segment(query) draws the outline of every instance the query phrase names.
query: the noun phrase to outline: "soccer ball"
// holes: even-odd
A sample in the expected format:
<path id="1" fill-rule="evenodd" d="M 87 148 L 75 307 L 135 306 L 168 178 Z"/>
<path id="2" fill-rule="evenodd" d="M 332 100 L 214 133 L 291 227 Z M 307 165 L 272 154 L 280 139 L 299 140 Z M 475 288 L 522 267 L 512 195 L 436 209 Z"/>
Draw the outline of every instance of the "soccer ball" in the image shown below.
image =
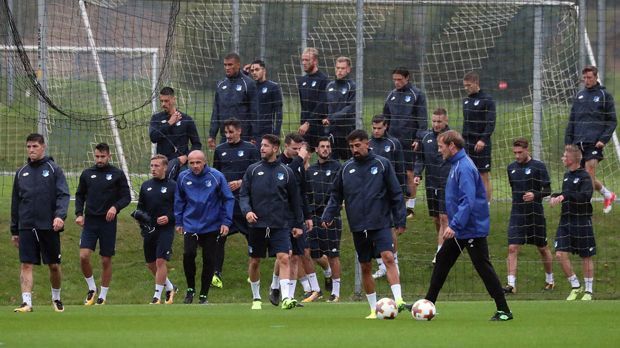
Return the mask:
<path id="1" fill-rule="evenodd" d="M 412 317 L 417 320 L 429 320 L 433 319 L 436 313 L 435 305 L 431 301 L 424 299 L 420 299 L 413 304 L 411 311 Z"/>
<path id="2" fill-rule="evenodd" d="M 376 310 L 376 315 L 377 319 L 395 319 L 398 313 L 398 308 L 396 303 L 393 299 L 387 298 L 381 298 L 377 303 L 375 308 Z"/>

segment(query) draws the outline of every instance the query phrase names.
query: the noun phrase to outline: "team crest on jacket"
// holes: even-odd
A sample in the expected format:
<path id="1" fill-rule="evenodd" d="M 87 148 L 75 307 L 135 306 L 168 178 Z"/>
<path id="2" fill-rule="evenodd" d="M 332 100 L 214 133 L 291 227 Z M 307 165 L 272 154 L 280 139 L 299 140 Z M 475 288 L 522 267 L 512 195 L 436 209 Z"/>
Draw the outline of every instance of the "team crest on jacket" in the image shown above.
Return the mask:
<path id="1" fill-rule="evenodd" d="M 167 187 L 161 187 L 160 192 L 162 193 L 166 193 L 167 191 Z"/>
<path id="2" fill-rule="evenodd" d="M 385 145 L 384 149 L 384 153 L 385 151 L 386 153 L 391 151 L 391 147 L 389 145 Z"/>
<path id="3" fill-rule="evenodd" d="M 187 181 L 186 185 L 188 186 L 192 185 L 192 182 L 191 181 Z"/>
<path id="4" fill-rule="evenodd" d="M 95 174 L 94 174 L 89 177 L 93 179 L 97 177 L 97 175 Z"/>
<path id="5" fill-rule="evenodd" d="M 353 169 L 349 170 L 349 173 L 352 174 L 357 170 L 355 168 L 351 168 Z"/>
<path id="6" fill-rule="evenodd" d="M 306 84 L 305 80 L 302 84 L 302 86 L 306 86 L 307 82 Z"/>
<path id="7" fill-rule="evenodd" d="M 335 88 L 331 87 L 327 90 L 330 92 L 334 91 L 334 89 Z"/>
<path id="8" fill-rule="evenodd" d="M 283 180 L 284 178 L 284 173 L 277 173 L 277 176 L 278 180 Z"/>
<path id="9" fill-rule="evenodd" d="M 312 174 L 315 176 L 319 174 L 319 173 L 320 172 L 316 171 Z"/>
<path id="10" fill-rule="evenodd" d="M 212 185 L 212 184 L 211 180 L 206 180 L 205 184 L 206 182 L 206 187 L 211 187 Z"/>
<path id="11" fill-rule="evenodd" d="M 262 93 L 264 94 L 267 93 L 268 89 L 267 87 L 263 87 L 262 89 Z"/>
<path id="12" fill-rule="evenodd" d="M 43 170 L 42 172 L 42 176 L 44 177 L 48 177 L 49 175 L 49 170 Z"/>
<path id="13" fill-rule="evenodd" d="M 593 101 L 596 102 L 594 103 L 599 102 L 600 98 L 599 96 L 595 96 L 593 99 Z"/>
<path id="14" fill-rule="evenodd" d="M 464 103 L 465 105 L 469 103 L 469 100 L 465 100 Z"/>
<path id="15" fill-rule="evenodd" d="M 406 103 L 410 102 L 411 100 L 411 96 L 407 95 L 404 99 Z"/>
<path id="16" fill-rule="evenodd" d="M 238 150 L 237 154 L 238 154 L 239 157 L 243 157 L 244 155 L 244 151 L 242 150 Z"/>
<path id="17" fill-rule="evenodd" d="M 578 99 L 582 99 L 585 97 L 583 95 L 579 95 L 578 98 Z"/>
<path id="18" fill-rule="evenodd" d="M 242 86 L 240 85 L 236 85 L 236 89 L 237 91 L 241 91 L 242 90 Z"/>
<path id="19" fill-rule="evenodd" d="M 313 87 L 315 87 L 317 83 L 317 81 L 313 81 L 311 85 Z M 304 84 L 305 86 L 305 83 Z"/>
<path id="20" fill-rule="evenodd" d="M 224 85 L 222 87 L 223 90 L 227 89 L 227 87 L 228 86 Z"/>
<path id="21" fill-rule="evenodd" d="M 580 179 L 579 178 L 575 178 L 573 181 L 574 184 L 577 184 L 578 183 Z"/>
<path id="22" fill-rule="evenodd" d="M 375 166 L 371 167 L 370 170 L 371 174 L 376 175 L 378 172 L 378 168 Z"/>
<path id="23" fill-rule="evenodd" d="M 332 170 L 327 170 L 326 172 L 326 176 L 330 176 L 332 172 L 330 171 Z"/>
<path id="24" fill-rule="evenodd" d="M 531 173 L 531 169 L 530 168 L 526 168 L 525 170 L 525 174 L 528 175 Z"/>
<path id="25" fill-rule="evenodd" d="M 480 100 L 475 100 L 474 103 L 475 106 L 479 105 Z"/>
<path id="26" fill-rule="evenodd" d="M 106 174 L 106 180 L 110 181 L 111 179 L 112 181 L 112 174 Z"/>
<path id="27" fill-rule="evenodd" d="M 591 152 L 593 153 L 591 154 L 595 155 L 599 152 L 596 150 L 595 150 Z"/>
<path id="28" fill-rule="evenodd" d="M 347 93 L 347 88 L 342 88 L 341 90 L 341 94 L 343 94 L 343 95 Z"/>
<path id="29" fill-rule="evenodd" d="M 146 190 L 147 192 L 152 190 L 152 187 L 148 187 Z"/>

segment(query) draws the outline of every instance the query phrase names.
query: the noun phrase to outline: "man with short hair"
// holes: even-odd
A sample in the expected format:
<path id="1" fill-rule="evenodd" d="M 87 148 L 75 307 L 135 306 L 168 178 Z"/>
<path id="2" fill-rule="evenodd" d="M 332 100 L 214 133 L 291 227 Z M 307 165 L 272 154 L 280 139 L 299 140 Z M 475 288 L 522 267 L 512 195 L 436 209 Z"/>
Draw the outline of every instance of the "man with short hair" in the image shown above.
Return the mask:
<path id="1" fill-rule="evenodd" d="M 241 62 L 238 53 L 229 53 L 224 58 L 225 78 L 217 82 L 210 125 L 208 143 L 209 148 L 215 149 L 216 145 L 216 139 L 218 132 L 224 133 L 224 121 L 230 118 L 235 118 L 240 121 L 242 129 L 242 139 L 246 141 L 253 141 L 252 137 L 254 133 L 252 126 L 256 121 L 259 108 L 256 90 L 256 84 L 252 79 L 241 72 Z M 221 142 L 227 141 L 222 137 Z"/>
<path id="2" fill-rule="evenodd" d="M 371 261 L 375 254 L 380 254 L 387 269 L 387 278 L 400 313 L 406 305 L 403 299 L 398 272 L 394 262 L 393 250 L 392 225 L 400 235 L 405 231 L 406 220 L 403 194 L 392 165 L 388 160 L 369 151 L 369 142 L 368 135 L 364 130 L 356 129 L 346 137 L 353 157 L 344 163 L 333 184 L 328 204 L 323 213 L 321 219 L 324 228 L 331 227 L 344 201 L 348 220 L 359 262 L 361 266 L 363 286 L 370 306 L 370 314 L 365 318 L 370 319 L 376 318 L 376 301 L 375 282 L 372 276 L 372 268 Z"/>
<path id="3" fill-rule="evenodd" d="M 529 142 L 524 138 L 518 138 L 513 141 L 513 153 L 516 160 L 507 166 L 507 173 L 512 192 L 512 205 L 508 231 L 508 244 L 507 285 L 503 288 L 505 293 L 510 294 L 516 293 L 516 284 L 517 262 L 520 246 L 526 244 L 532 244 L 536 246 L 541 257 L 546 277 L 543 291 L 550 291 L 554 289 L 554 281 L 552 267 L 552 255 L 547 245 L 546 224 L 542 199 L 551 194 L 550 179 L 545 164 L 531 157 L 529 151 Z"/>
<path id="4" fill-rule="evenodd" d="M 414 168 L 414 184 L 419 185 L 422 179 L 422 172 L 425 171 L 427 203 L 429 214 L 433 219 L 437 234 L 437 247 L 435 256 L 443 244 L 443 234 L 448 224 L 448 218 L 446 214 L 445 199 L 445 188 L 446 182 L 451 166 L 449 161 L 445 161 L 442 155 L 438 150 L 438 143 L 437 139 L 439 135 L 449 130 L 447 111 L 443 108 L 438 108 L 433 111 L 431 120 L 432 127 L 421 135 Z M 432 263 L 435 263 L 436 259 L 434 256 Z"/>
<path id="5" fill-rule="evenodd" d="M 224 134 L 226 138 L 226 142 L 219 144 L 216 148 L 214 153 L 213 168 L 221 172 L 225 177 L 229 187 L 235 197 L 235 201 L 232 224 L 230 227 L 229 233 L 225 236 L 221 235 L 218 240 L 214 275 L 212 281 L 212 285 L 222 289 L 223 281 L 222 274 L 225 255 L 225 246 L 228 236 L 240 232 L 247 240 L 249 232 L 249 227 L 244 215 L 241 211 L 239 203 L 239 194 L 243 176 L 248 167 L 252 164 L 260 161 L 260 155 L 255 145 L 241 139 L 242 130 L 240 122 L 234 118 L 224 121 Z"/>
<path id="6" fill-rule="evenodd" d="M 234 204 L 234 197 L 224 175 L 217 170 L 206 165 L 206 155 L 201 151 L 197 150 L 191 152 L 188 157 L 189 169 L 180 173 L 175 194 L 174 213 L 175 213 L 176 233 L 184 235 L 184 243 L 183 265 L 188 288 L 184 300 L 184 304 L 192 304 L 195 293 L 196 256 L 198 246 L 202 247 L 202 261 L 201 288 L 199 296 L 199 304 L 208 304 L 208 295 L 214 272 L 218 236 L 226 236 L 232 223 Z"/>
<path id="7" fill-rule="evenodd" d="M 309 47 L 304 50 L 301 56 L 301 62 L 305 75 L 297 78 L 297 85 L 299 93 L 301 113 L 300 118 L 300 126 L 297 132 L 308 142 L 310 151 L 314 150 L 318 143 L 318 138 L 327 135 L 325 127 L 322 125 L 322 121 L 327 115 L 327 106 L 325 102 L 325 95 L 326 87 L 329 82 L 328 75 L 318 69 L 318 62 L 319 52 L 317 48 Z"/>
<path id="8" fill-rule="evenodd" d="M 491 137 L 495 128 L 496 112 L 496 108 L 495 103 L 489 94 L 481 90 L 480 85 L 480 78 L 477 72 L 468 72 L 463 79 L 463 86 L 468 95 L 463 102 L 463 124 L 462 135 L 465 141 L 465 149 L 468 156 L 472 159 L 481 175 L 485 188 L 487 196 L 487 201 L 490 202 L 492 195 L 492 187 L 490 177 L 492 154 L 492 146 Z"/>
<path id="9" fill-rule="evenodd" d="M 111 155 L 109 145 L 105 143 L 98 143 L 94 149 L 95 165 L 84 170 L 80 176 L 77 190 L 75 196 L 75 202 L 76 224 L 83 228 L 80 238 L 80 263 L 82 272 L 89 289 L 83 305 L 101 305 L 105 304 L 112 276 L 112 257 L 115 253 L 117 226 L 117 214 L 131 202 L 131 196 L 126 176 L 122 170 L 110 164 Z M 102 268 L 100 291 L 97 295 L 97 288 L 90 259 L 92 254 L 95 250 L 98 241 Z"/>
<path id="10" fill-rule="evenodd" d="M 150 158 L 150 169 L 152 178 L 144 182 L 141 187 L 136 211 L 132 215 L 140 224 L 141 232 L 143 239 L 143 246 L 146 265 L 155 278 L 155 291 L 150 304 L 156 305 L 161 303 L 172 304 L 178 290 L 168 278 L 167 262 L 171 258 L 175 224 L 174 209 L 174 200 L 176 188 L 176 183 L 165 175 L 168 163 L 166 156 L 158 154 Z M 165 287 L 165 300 L 160 299 Z"/>
<path id="11" fill-rule="evenodd" d="M 566 145 L 562 158 L 563 163 L 567 170 L 564 176 L 561 193 L 553 193 L 550 202 L 551 206 L 561 205 L 561 214 L 554 245 L 557 259 L 572 288 L 566 300 L 571 301 L 579 299 L 588 301 L 593 299 L 594 264 L 592 257 L 596 255 L 596 245 L 592 223 L 592 208 L 591 199 L 593 191 L 592 179 L 588 172 L 580 166 L 582 159 L 582 151 L 575 145 Z M 583 289 L 572 267 L 569 256 L 570 253 L 579 255 L 582 259 L 582 264 L 585 288 Z"/>
<path id="12" fill-rule="evenodd" d="M 606 214 L 610 212 L 616 199 L 616 194 L 605 187 L 601 181 L 596 178 L 596 170 L 599 162 L 603 160 L 603 149 L 610 140 L 617 125 L 615 106 L 613 96 L 598 81 L 598 69 L 593 66 L 587 66 L 581 71 L 585 88 L 578 92 L 573 101 L 568 124 L 565 133 L 565 144 L 575 144 L 582 150 L 582 165 L 590 175 L 595 189 L 604 196 L 604 207 L 603 212 Z"/>
<path id="13" fill-rule="evenodd" d="M 20 283 L 22 295 L 22 304 L 13 311 L 20 313 L 32 312 L 33 265 L 39 265 L 41 261 L 49 267 L 53 309 L 57 312 L 64 312 L 64 307 L 60 296 L 62 279 L 60 234 L 63 230 L 68 208 L 70 196 L 65 176 L 61 168 L 55 163 L 51 157 L 45 156 L 46 146 L 43 135 L 32 133 L 26 139 L 26 146 L 28 154 L 28 163 L 16 171 L 13 184 L 11 208 L 11 240 L 14 246 L 19 249 L 20 269 Z"/>
<path id="14" fill-rule="evenodd" d="M 282 91 L 280 86 L 276 83 L 267 79 L 267 70 L 264 60 L 257 59 L 252 62 L 249 69 L 252 77 L 256 83 L 256 87 L 258 103 L 258 116 L 255 123 L 252 128 L 255 142 L 259 143 L 263 134 L 274 134 L 278 135 L 281 133 L 282 119 Z"/>
<path id="15" fill-rule="evenodd" d="M 249 237 L 249 265 L 248 270 L 253 298 L 252 309 L 260 310 L 262 306 L 260 292 L 260 260 L 265 257 L 268 250 L 271 257 L 276 256 L 279 267 L 279 273 L 284 277 L 290 274 L 289 254 L 291 250 L 291 241 L 289 234 L 299 238 L 303 233 L 303 219 L 301 198 L 298 185 L 293 170 L 276 159 L 280 144 L 280 139 L 276 135 L 267 134 L 262 137 L 261 146 L 261 161 L 253 164 L 247 169 L 242 181 L 240 196 L 240 203 L 241 209 L 251 227 Z M 297 303 L 290 291 L 289 279 L 279 278 L 280 286 L 283 299 L 282 304 L 282 309 L 291 309 L 296 307 Z"/>
<path id="16" fill-rule="evenodd" d="M 163 111 L 155 114 L 151 117 L 149 129 L 149 136 L 152 143 L 156 143 L 156 153 L 161 154 L 167 157 L 169 164 L 166 175 L 175 181 L 179 172 L 186 167 L 187 157 L 190 151 L 196 150 L 200 150 L 202 147 L 195 122 L 190 116 L 182 112 L 177 109 L 175 91 L 170 87 L 163 87 L 160 92 L 159 99 Z M 187 145 L 191 141 L 191 148 Z"/>
<path id="17" fill-rule="evenodd" d="M 436 256 L 436 262 L 432 273 L 429 287 L 425 299 L 435 303 L 439 293 L 451 269 L 466 248 L 474 267 L 483 281 L 489 295 L 495 300 L 496 310 L 490 321 L 503 321 L 512 320 L 513 316 L 508 306 L 498 277 L 489 259 L 487 236 L 490 228 L 489 207 L 487 203 L 485 189 L 479 172 L 472 161 L 466 154 L 464 149 L 465 141 L 459 133 L 454 130 L 450 130 L 438 135 L 438 148 L 445 160 L 451 162 L 451 169 L 446 183 L 445 194 L 446 210 L 449 222 L 448 227 L 443 231 L 444 242 Z"/>

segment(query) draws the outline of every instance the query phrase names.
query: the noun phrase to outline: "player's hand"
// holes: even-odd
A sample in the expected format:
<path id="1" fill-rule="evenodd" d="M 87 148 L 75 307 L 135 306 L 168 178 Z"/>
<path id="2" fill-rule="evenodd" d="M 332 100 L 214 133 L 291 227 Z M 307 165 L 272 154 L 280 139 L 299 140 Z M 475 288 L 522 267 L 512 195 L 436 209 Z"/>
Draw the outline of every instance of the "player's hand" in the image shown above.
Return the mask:
<path id="1" fill-rule="evenodd" d="M 227 236 L 227 235 L 229 232 L 229 227 L 225 225 L 221 225 L 220 228 L 220 235 L 223 236 Z"/>
<path id="2" fill-rule="evenodd" d="M 117 212 L 116 208 L 113 206 L 107 211 L 106 216 L 106 221 L 109 222 L 113 221 L 116 216 Z"/>
<path id="3" fill-rule="evenodd" d="M 249 74 L 251 71 L 250 72 L 251 64 L 246 64 L 243 66 L 243 70 L 247 73 Z"/>
<path id="4" fill-rule="evenodd" d="M 411 147 L 413 151 L 418 151 L 419 144 L 418 141 L 414 141 L 413 143 L 412 141 Z"/>
<path id="5" fill-rule="evenodd" d="M 292 230 L 292 234 L 294 238 L 297 238 L 303 235 L 303 230 L 299 228 L 293 228 Z"/>
<path id="6" fill-rule="evenodd" d="M 182 115 L 181 114 L 177 109 L 170 117 L 168 121 L 169 125 L 173 125 L 180 121 L 182 119 Z"/>
<path id="7" fill-rule="evenodd" d="M 563 199 L 564 201 L 564 197 L 563 195 L 559 195 L 559 196 L 554 197 L 550 199 L 550 204 L 552 207 L 562 203 Z"/>
<path id="8" fill-rule="evenodd" d="M 216 146 L 215 140 L 216 139 L 209 137 L 207 141 L 208 147 L 212 150 L 214 150 Z"/>
<path id="9" fill-rule="evenodd" d="M 180 235 L 182 235 L 184 232 L 184 230 L 182 226 L 176 226 L 175 229 L 176 233 Z"/>
<path id="10" fill-rule="evenodd" d="M 446 240 L 453 238 L 455 235 L 455 233 L 449 226 L 444 230 L 443 235 L 443 239 Z"/>
<path id="11" fill-rule="evenodd" d="M 399 236 L 403 234 L 406 230 L 406 228 L 404 227 L 396 227 L 395 230 L 397 235 Z"/>
<path id="12" fill-rule="evenodd" d="M 62 218 L 56 217 L 53 221 L 53 230 L 57 232 L 61 230 L 64 226 L 64 222 Z"/>
<path id="13" fill-rule="evenodd" d="M 83 215 L 81 215 L 77 217 L 76 216 L 75 223 L 81 227 L 85 226 L 84 225 L 84 222 L 85 220 Z"/>
<path id="14" fill-rule="evenodd" d="M 322 124 L 325 126 L 326 126 L 330 125 L 330 121 L 326 118 L 322 120 Z"/>
<path id="15" fill-rule="evenodd" d="M 256 214 L 252 212 L 248 212 L 246 215 L 246 220 L 250 223 L 252 224 L 257 222 L 258 218 Z"/>
<path id="16" fill-rule="evenodd" d="M 606 144 L 601 141 L 597 141 L 597 143 L 595 145 L 596 148 L 600 149 L 604 148 Z"/>
<path id="17" fill-rule="evenodd" d="M 304 164 L 309 157 L 309 154 L 306 143 L 303 143 L 298 152 L 298 156 L 302 158 L 304 160 Z"/>
<path id="18" fill-rule="evenodd" d="M 524 202 L 530 202 L 534 200 L 534 193 L 532 192 L 526 192 L 523 196 L 522 198 Z"/>
<path id="19" fill-rule="evenodd" d="M 242 181 L 243 180 L 234 180 L 229 182 L 228 185 L 231 190 L 231 191 L 235 191 L 239 189 L 241 187 Z"/>
<path id="20" fill-rule="evenodd" d="M 19 236 L 17 235 L 12 235 L 11 237 L 11 241 L 16 248 L 19 248 Z"/>
<path id="21" fill-rule="evenodd" d="M 323 221 L 321 224 L 322 227 L 325 228 L 330 228 L 333 224 L 333 220 L 328 222 L 327 221 Z"/>
<path id="22" fill-rule="evenodd" d="M 480 140 L 475 144 L 474 151 L 477 152 L 482 152 L 486 145 L 484 141 Z"/>
<path id="23" fill-rule="evenodd" d="M 186 164 L 188 159 L 188 156 L 186 155 L 182 155 L 178 157 L 179 162 L 181 166 Z"/>
<path id="24" fill-rule="evenodd" d="M 303 136 L 308 131 L 310 126 L 309 123 L 310 122 L 304 122 L 298 129 L 298 133 Z"/>
<path id="25" fill-rule="evenodd" d="M 308 232 L 313 229 L 314 225 L 313 227 L 313 221 L 312 219 L 308 219 L 306 220 L 305 221 L 306 227 Z"/>
<path id="26" fill-rule="evenodd" d="M 417 186 L 418 185 L 419 185 L 421 181 L 421 177 L 417 176 L 415 178 L 414 176 L 413 184 Z"/>
<path id="27" fill-rule="evenodd" d="M 159 225 L 164 225 L 168 224 L 169 221 L 168 216 L 164 215 L 157 218 L 156 223 Z"/>

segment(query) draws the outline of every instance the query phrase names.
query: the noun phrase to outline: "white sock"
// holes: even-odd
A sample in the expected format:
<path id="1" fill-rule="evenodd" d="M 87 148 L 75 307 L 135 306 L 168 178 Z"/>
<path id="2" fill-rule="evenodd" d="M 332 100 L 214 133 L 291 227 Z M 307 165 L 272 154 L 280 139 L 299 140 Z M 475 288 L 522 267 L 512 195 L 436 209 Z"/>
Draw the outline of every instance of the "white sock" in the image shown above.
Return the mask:
<path id="1" fill-rule="evenodd" d="M 290 283 L 289 279 L 280 279 L 279 282 L 279 286 L 281 290 L 281 295 L 282 299 L 290 297 L 289 296 L 289 291 Z"/>
<path id="2" fill-rule="evenodd" d="M 272 278 L 271 289 L 279 289 L 280 287 L 280 279 L 278 275 L 274 274 L 273 273 Z"/>
<path id="3" fill-rule="evenodd" d="M 23 302 L 25 302 L 28 306 L 32 306 L 32 296 L 31 292 L 23 292 L 22 294 L 22 298 Z"/>
<path id="4" fill-rule="evenodd" d="M 166 278 L 165 287 L 166 291 L 170 291 L 174 290 L 174 286 L 169 279 L 170 278 Z"/>
<path id="5" fill-rule="evenodd" d="M 411 208 L 411 209 L 415 208 L 416 200 L 415 198 L 409 198 L 411 199 L 407 199 L 406 204 L 406 208 Z"/>
<path id="6" fill-rule="evenodd" d="M 261 299 L 260 292 L 260 280 L 259 280 L 255 282 L 251 282 L 251 287 L 253 298 L 254 299 Z"/>
<path id="7" fill-rule="evenodd" d="M 507 278 L 507 282 L 509 286 L 515 287 L 516 281 L 516 276 L 512 275 L 508 275 Z"/>
<path id="8" fill-rule="evenodd" d="M 545 275 L 546 283 L 553 284 L 554 284 L 554 278 L 553 273 L 545 273 Z"/>
<path id="9" fill-rule="evenodd" d="M 372 292 L 374 293 L 368 294 L 366 295 L 371 311 L 376 311 L 376 302 L 377 304 L 376 292 Z"/>
<path id="10" fill-rule="evenodd" d="M 333 279 L 332 288 L 332 294 L 338 297 L 340 297 L 340 291 L 341 279 L 339 278 L 335 278 Z"/>
<path id="11" fill-rule="evenodd" d="M 312 291 L 308 276 L 307 275 L 299 279 L 305 293 Z"/>
<path id="12" fill-rule="evenodd" d="M 571 285 L 571 287 L 575 288 L 579 288 L 580 286 L 579 280 L 575 274 L 573 274 L 573 275 L 567 278 Z"/>
<path id="13" fill-rule="evenodd" d="M 317 273 L 311 273 L 307 275 L 307 277 L 309 281 L 311 289 L 311 291 L 314 291 L 319 292 L 320 290 L 320 288 L 316 274 Z"/>
<path id="14" fill-rule="evenodd" d="M 161 295 L 163 291 L 164 287 L 164 285 L 155 284 L 155 292 L 153 296 L 154 298 L 161 299 Z"/>
<path id="15" fill-rule="evenodd" d="M 107 293 L 109 289 L 109 287 L 105 287 L 101 286 L 101 289 L 100 293 L 98 297 L 104 299 L 105 301 L 107 294 Z"/>
<path id="16" fill-rule="evenodd" d="M 324 277 L 326 278 L 330 278 L 332 275 L 332 271 L 330 265 L 328 264 L 327 268 L 323 270 Z"/>
<path id="17" fill-rule="evenodd" d="M 377 258 L 376 260 L 380 270 L 386 271 L 386 268 L 384 263 L 383 262 L 382 258 Z"/>
<path id="18" fill-rule="evenodd" d="M 584 278 L 585 286 L 585 291 L 591 293 L 593 292 L 593 278 Z"/>
<path id="19" fill-rule="evenodd" d="M 390 286 L 394 297 L 394 300 L 398 301 L 398 300 L 402 299 L 401 286 L 400 284 L 395 284 Z"/>
<path id="20" fill-rule="evenodd" d="M 400 276 L 399 264 L 398 259 L 398 253 L 396 252 L 394 252 L 394 260 L 397 272 L 398 275 Z"/>
<path id="21" fill-rule="evenodd" d="M 291 300 L 292 299 L 295 297 L 295 293 L 297 282 L 296 280 L 292 279 L 290 280 L 289 281 L 289 287 L 288 296 Z"/>
<path id="22" fill-rule="evenodd" d="M 442 246 L 442 244 L 438 244 L 437 247 L 436 253 L 438 253 Z"/>
<path id="23" fill-rule="evenodd" d="M 85 280 L 87 283 L 90 292 L 91 291 L 96 291 L 97 289 L 96 282 L 95 284 L 94 276 L 91 275 L 91 277 L 85 278 Z"/>
<path id="24" fill-rule="evenodd" d="M 611 191 L 609 191 L 605 186 L 601 186 L 603 187 L 598 191 L 604 196 L 604 198 L 608 199 L 611 198 Z"/>
<path id="25" fill-rule="evenodd" d="M 60 288 L 58 289 L 52 288 L 51 291 L 52 297 L 52 301 L 58 300 L 62 299 L 60 297 L 61 290 Z"/>

